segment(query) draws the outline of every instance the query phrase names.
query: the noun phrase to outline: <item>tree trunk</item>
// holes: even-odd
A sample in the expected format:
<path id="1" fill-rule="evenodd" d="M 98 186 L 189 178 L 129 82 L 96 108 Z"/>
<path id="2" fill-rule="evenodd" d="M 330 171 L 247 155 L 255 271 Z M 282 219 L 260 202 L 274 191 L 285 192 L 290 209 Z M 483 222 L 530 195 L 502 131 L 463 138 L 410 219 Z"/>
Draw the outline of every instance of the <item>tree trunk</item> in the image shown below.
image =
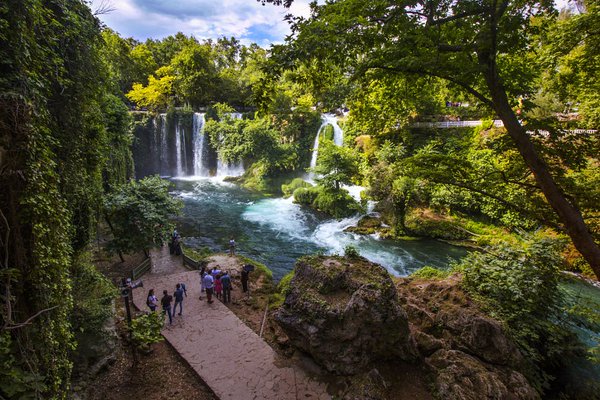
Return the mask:
<path id="1" fill-rule="evenodd" d="M 105 220 L 106 221 L 113 236 L 115 236 L 114 229 L 107 214 L 105 212 L 104 216 Z M 125 262 L 122 252 L 119 250 L 117 250 L 117 252 L 120 258 L 121 262 Z"/>
<path id="2" fill-rule="evenodd" d="M 486 80 L 492 99 L 494 108 L 503 122 L 508 133 L 514 141 L 519 152 L 527 165 L 532 172 L 546 199 L 558 216 L 576 248 L 590 265 L 595 273 L 596 277 L 600 279 L 600 248 L 594 239 L 577 206 L 569 201 L 554 180 L 547 165 L 537 152 L 525 129 L 520 123 L 510 106 L 505 90 L 494 68 L 488 68 L 486 75 Z"/>

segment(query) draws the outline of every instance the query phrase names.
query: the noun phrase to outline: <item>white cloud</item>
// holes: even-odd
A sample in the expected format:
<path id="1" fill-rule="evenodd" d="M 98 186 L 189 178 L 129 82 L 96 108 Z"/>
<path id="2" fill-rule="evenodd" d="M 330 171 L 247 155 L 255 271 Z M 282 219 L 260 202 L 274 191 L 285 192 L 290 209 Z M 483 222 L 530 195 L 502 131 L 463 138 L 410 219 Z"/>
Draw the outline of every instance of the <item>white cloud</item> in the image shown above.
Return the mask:
<path id="1" fill-rule="evenodd" d="M 255 42 L 265 47 L 272 43 L 280 43 L 290 33 L 289 24 L 282 19 L 289 13 L 296 15 L 309 16 L 309 0 L 295 0 L 290 9 L 269 5 L 263 6 L 256 0 L 180 0 L 176 1 L 162 0 L 111 0 L 112 12 L 98 16 L 105 24 L 125 37 L 132 37 L 141 41 L 147 38 L 160 39 L 179 32 L 202 39 L 234 36 L 244 43 Z M 91 0 L 91 7 L 94 11 L 104 0 Z"/>

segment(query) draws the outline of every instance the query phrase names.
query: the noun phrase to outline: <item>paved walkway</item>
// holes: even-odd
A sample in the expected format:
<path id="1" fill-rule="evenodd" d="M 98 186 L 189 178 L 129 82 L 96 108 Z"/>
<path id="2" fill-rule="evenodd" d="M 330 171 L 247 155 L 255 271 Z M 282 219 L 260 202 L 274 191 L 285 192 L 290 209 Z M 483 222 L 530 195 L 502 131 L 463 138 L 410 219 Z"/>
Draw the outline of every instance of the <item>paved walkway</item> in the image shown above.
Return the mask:
<path id="1" fill-rule="evenodd" d="M 154 288 L 159 300 L 162 295 L 162 290 L 167 289 L 171 295 L 177 282 L 185 282 L 188 294 L 183 303 L 183 316 L 175 315 L 172 326 L 163 329 L 163 335 L 175 349 L 191 366 L 221 400 L 266 400 L 331 399 L 326 393 L 325 385 L 309 378 L 301 369 L 289 367 L 289 362 L 280 358 L 267 343 L 260 338 L 223 304 L 217 300 L 212 304 L 200 300 L 199 272 L 182 270 L 180 258 L 175 259 L 168 255 L 168 250 L 152 254 L 153 265 L 150 273 L 144 275 L 144 289 L 134 290 L 134 301 L 137 307 L 142 310 L 148 309 L 145 304 L 148 289 Z"/>

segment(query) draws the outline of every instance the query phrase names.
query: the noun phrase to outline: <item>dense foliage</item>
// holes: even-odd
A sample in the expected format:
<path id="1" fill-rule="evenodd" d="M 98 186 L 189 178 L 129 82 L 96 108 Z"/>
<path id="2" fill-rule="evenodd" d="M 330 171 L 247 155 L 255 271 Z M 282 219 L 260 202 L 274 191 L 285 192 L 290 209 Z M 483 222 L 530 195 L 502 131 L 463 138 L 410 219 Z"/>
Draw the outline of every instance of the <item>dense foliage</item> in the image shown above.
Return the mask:
<path id="1" fill-rule="evenodd" d="M 540 392 L 548 388 L 554 377 L 548 374 L 580 352 L 581 348 L 566 322 L 562 294 L 559 289 L 560 271 L 560 253 L 565 244 L 562 240 L 539 235 L 525 238 L 523 242 L 516 244 L 503 243 L 490 248 L 485 252 L 473 252 L 454 267 L 463 274 L 463 286 L 477 298 L 481 300 L 488 312 L 506 324 L 511 334 L 532 366 L 529 377 L 531 382 L 535 383 Z"/>
<path id="2" fill-rule="evenodd" d="M 107 81 L 103 61 L 99 56 L 102 45 L 99 23 L 82 1 L 28 1 L 6 1 L 0 7 L 0 153 L 0 238 L 0 265 L 2 300 L 2 330 L 3 374 L 0 380 L 0 395 L 13 398 L 64 398 L 69 385 L 72 365 L 69 355 L 76 346 L 72 329 L 97 318 L 79 307 L 89 298 L 78 299 L 78 306 L 74 308 L 73 285 L 83 282 L 85 273 L 74 257 L 83 257 L 90 239 L 95 236 L 95 229 L 104 189 L 131 177 L 130 137 L 127 129 L 128 115 Z M 85 292 L 85 296 L 104 298 L 105 290 Z M 103 287 L 94 283 L 87 288 Z"/>
<path id="3" fill-rule="evenodd" d="M 180 212 L 183 206 L 182 201 L 173 197 L 168 193 L 170 182 L 155 176 L 136 181 L 132 181 L 117 188 L 106 196 L 104 207 L 104 213 L 109 224 L 114 238 L 109 242 L 108 247 L 112 251 L 122 253 L 131 253 L 159 246 L 166 242 L 173 229 L 173 225 L 170 218 Z"/>

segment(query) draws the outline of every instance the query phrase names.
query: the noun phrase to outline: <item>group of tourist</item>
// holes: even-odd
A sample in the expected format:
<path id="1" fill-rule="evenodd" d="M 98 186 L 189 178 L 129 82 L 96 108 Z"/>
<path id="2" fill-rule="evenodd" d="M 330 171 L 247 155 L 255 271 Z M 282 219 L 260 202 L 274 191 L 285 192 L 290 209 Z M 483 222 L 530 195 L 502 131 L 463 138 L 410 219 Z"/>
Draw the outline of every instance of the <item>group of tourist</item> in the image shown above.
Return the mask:
<path id="1" fill-rule="evenodd" d="M 207 301 L 211 305 L 213 302 L 212 298 L 213 294 L 225 304 L 229 303 L 231 300 L 231 293 L 232 285 L 231 278 L 228 271 L 221 271 L 218 265 L 207 272 L 204 266 L 200 271 L 201 293 L 206 293 Z M 202 294 L 198 299 L 202 300 Z"/>
<path id="2" fill-rule="evenodd" d="M 207 303 L 213 304 L 213 295 L 225 304 L 231 302 L 232 281 L 228 271 L 222 271 L 218 265 L 208 272 L 204 266 L 200 272 L 200 277 L 201 294 L 199 299 L 203 300 L 202 293 L 206 293 Z M 168 316 L 169 325 L 172 325 L 173 318 L 179 305 L 179 311 L 176 315 L 181 316 L 183 312 L 183 303 L 184 297 L 188 297 L 185 283 L 177 283 L 174 291 L 172 295 L 167 290 L 163 290 L 163 297 L 159 300 L 155 293 L 154 289 L 149 290 L 147 298 L 147 305 L 152 312 L 155 312 L 160 304 L 165 315 Z M 242 272 L 242 286 L 247 289 L 247 273 Z"/>

